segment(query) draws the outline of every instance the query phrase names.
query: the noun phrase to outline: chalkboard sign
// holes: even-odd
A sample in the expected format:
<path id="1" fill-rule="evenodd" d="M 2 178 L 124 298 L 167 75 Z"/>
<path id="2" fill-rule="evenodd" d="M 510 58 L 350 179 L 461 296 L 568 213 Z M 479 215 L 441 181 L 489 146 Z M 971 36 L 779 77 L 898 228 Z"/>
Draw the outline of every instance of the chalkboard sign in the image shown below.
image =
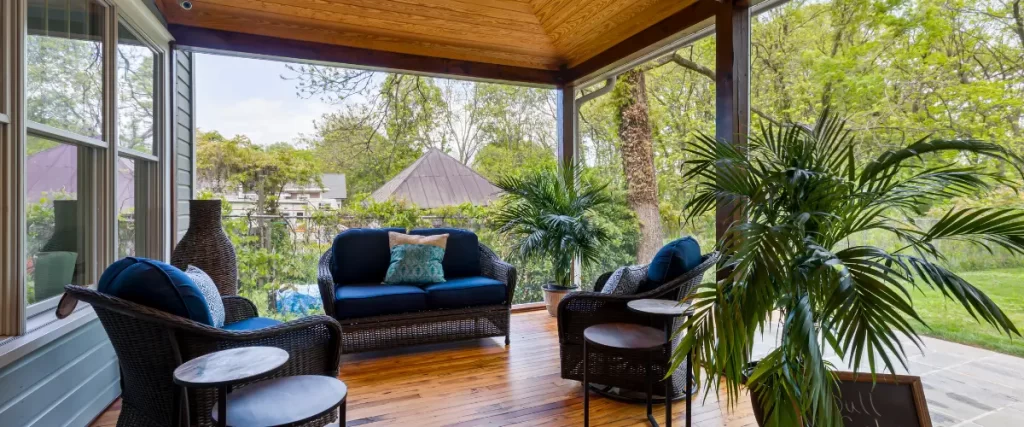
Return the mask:
<path id="1" fill-rule="evenodd" d="M 877 374 L 873 383 L 870 373 L 837 372 L 840 392 L 838 397 L 845 427 L 932 427 L 920 377 L 914 376 Z"/>

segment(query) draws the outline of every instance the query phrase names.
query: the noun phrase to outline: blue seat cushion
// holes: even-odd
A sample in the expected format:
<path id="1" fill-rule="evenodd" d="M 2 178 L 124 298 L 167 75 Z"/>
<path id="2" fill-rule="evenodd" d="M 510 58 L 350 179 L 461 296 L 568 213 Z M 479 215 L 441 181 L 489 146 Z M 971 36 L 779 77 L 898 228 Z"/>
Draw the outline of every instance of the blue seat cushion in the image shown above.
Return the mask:
<path id="1" fill-rule="evenodd" d="M 337 284 L 379 284 L 384 280 L 386 272 L 390 264 L 390 248 L 388 238 L 388 231 L 402 232 L 406 230 L 399 228 L 375 229 L 361 229 L 357 228 L 347 230 L 337 235 L 333 243 L 333 259 L 330 266 L 333 280 Z"/>
<path id="2" fill-rule="evenodd" d="M 671 242 L 662 247 L 656 254 L 649 265 L 647 279 L 636 292 L 640 293 L 650 291 L 680 276 L 699 265 L 702 259 L 700 247 L 694 238 L 687 236 Z"/>
<path id="3" fill-rule="evenodd" d="M 363 285 L 341 285 L 336 287 L 335 296 L 335 309 L 336 317 L 340 319 L 347 319 L 421 311 L 427 308 L 425 291 L 419 287 L 410 285 L 394 285 L 367 284 Z"/>
<path id="4" fill-rule="evenodd" d="M 469 230 L 446 228 L 431 228 L 429 229 L 414 229 L 409 234 L 415 235 L 428 236 L 442 234 L 449 234 L 442 263 L 445 279 L 481 276 L 480 263 L 480 255 L 477 235 Z"/>
<path id="5" fill-rule="evenodd" d="M 211 326 L 213 325 L 213 320 L 206 300 L 199 288 L 184 272 L 175 267 L 163 262 L 137 257 L 127 257 L 113 263 L 102 274 L 97 287 L 99 292 L 120 298 Z"/>
<path id="6" fill-rule="evenodd" d="M 274 319 L 259 317 L 255 317 L 228 324 L 225 324 L 222 329 L 232 331 L 248 331 L 261 329 L 283 324 L 282 322 Z"/>
<path id="7" fill-rule="evenodd" d="M 461 308 L 505 303 L 506 297 L 506 286 L 502 282 L 490 278 L 477 276 L 473 277 L 454 278 L 442 283 L 430 284 L 423 286 L 426 292 L 427 306 L 432 309 Z"/>

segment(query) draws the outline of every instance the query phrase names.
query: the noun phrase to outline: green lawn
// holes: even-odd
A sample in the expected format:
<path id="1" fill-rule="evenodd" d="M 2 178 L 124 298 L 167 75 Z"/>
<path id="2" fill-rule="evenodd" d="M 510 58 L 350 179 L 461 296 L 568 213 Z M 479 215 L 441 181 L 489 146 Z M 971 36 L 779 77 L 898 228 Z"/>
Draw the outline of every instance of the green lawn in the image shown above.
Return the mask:
<path id="1" fill-rule="evenodd" d="M 916 309 L 931 329 L 923 327 L 918 327 L 920 334 L 1018 356 L 1024 357 L 1024 338 L 1017 336 L 1011 338 L 1001 334 L 991 325 L 974 320 L 959 303 L 946 298 L 938 291 L 925 290 L 923 295 L 919 292 L 913 292 L 913 299 Z M 983 291 L 1007 314 L 1020 331 L 1024 334 L 1024 268 L 1014 268 L 960 273 L 963 278 Z"/>

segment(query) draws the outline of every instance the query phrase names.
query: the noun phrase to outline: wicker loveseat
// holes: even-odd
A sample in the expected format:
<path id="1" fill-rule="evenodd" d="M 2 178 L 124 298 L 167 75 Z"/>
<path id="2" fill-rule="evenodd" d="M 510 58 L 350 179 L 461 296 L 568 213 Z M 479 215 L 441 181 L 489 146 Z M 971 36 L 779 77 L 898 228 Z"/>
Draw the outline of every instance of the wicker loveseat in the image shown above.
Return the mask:
<path id="1" fill-rule="evenodd" d="M 647 325 L 660 329 L 664 328 L 664 323 L 647 316 L 630 311 L 627 307 L 627 302 L 638 299 L 662 299 L 681 300 L 689 296 L 702 279 L 705 273 L 717 263 L 719 256 L 716 251 L 702 256 L 697 266 L 651 290 L 631 295 L 612 295 L 600 293 L 614 272 L 602 274 L 595 283 L 594 292 L 580 292 L 567 295 L 558 306 L 558 327 L 562 378 L 579 381 L 583 380 L 583 333 L 587 327 L 598 324 L 618 322 Z M 633 359 L 617 354 L 608 354 L 592 350 L 589 362 L 589 379 L 591 383 L 634 391 L 645 391 L 645 365 L 648 361 L 643 357 Z M 643 285 L 648 279 L 649 265 L 624 267 L 621 272 L 621 280 Z M 673 390 L 676 397 L 684 392 L 685 374 L 687 367 L 684 362 L 672 375 Z M 654 375 L 658 378 L 664 377 L 666 362 L 670 355 L 664 351 L 654 359 Z M 677 334 L 673 347 L 679 343 L 681 336 Z M 654 386 L 655 390 L 664 389 L 662 383 Z M 683 319 L 677 319 L 673 326 L 677 328 Z"/>
<path id="2" fill-rule="evenodd" d="M 413 345 L 502 336 L 508 346 L 511 304 L 516 284 L 516 269 L 502 261 L 470 231 L 444 228 L 411 230 L 408 234 L 419 235 L 449 234 L 442 264 L 446 282 L 426 285 L 382 285 L 390 260 L 388 231 L 406 233 L 403 228 L 385 229 L 350 229 L 337 235 L 332 246 L 319 261 L 318 284 L 325 312 L 342 323 L 342 353 L 353 353 Z"/>
<path id="3" fill-rule="evenodd" d="M 211 410 L 216 400 L 215 389 L 188 390 L 173 383 L 173 370 L 182 363 L 208 353 L 231 348 L 253 346 L 273 346 L 289 351 L 290 359 L 273 377 L 299 375 L 323 375 L 337 377 L 340 363 L 340 327 L 334 319 L 326 316 L 311 316 L 281 324 L 246 330 L 218 328 L 83 287 L 69 285 L 65 287 L 68 296 L 92 305 L 116 351 L 121 370 L 122 404 L 117 426 L 212 426 Z M 247 299 L 236 296 L 222 296 L 226 324 L 244 324 L 259 320 L 256 307 Z M 333 413 L 306 425 L 321 426 L 337 419 L 337 414 Z"/>

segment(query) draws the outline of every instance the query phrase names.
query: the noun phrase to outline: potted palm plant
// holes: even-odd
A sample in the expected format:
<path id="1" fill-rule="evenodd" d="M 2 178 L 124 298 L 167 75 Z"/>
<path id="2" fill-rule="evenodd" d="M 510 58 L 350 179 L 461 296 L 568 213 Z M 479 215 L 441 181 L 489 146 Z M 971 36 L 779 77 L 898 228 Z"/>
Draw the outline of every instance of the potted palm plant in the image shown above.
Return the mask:
<path id="1" fill-rule="evenodd" d="M 842 426 L 834 368 L 824 356 L 829 349 L 855 368 L 893 373 L 897 365 L 906 366 L 907 358 L 901 336 L 921 347 L 916 328 L 927 327 L 912 305 L 912 292 L 924 288 L 937 289 L 973 316 L 1010 335 L 1020 335 L 1013 323 L 989 297 L 945 266 L 939 242 L 949 240 L 970 242 L 982 249 L 1000 248 L 1024 255 L 1024 210 L 1003 208 L 959 208 L 949 201 L 957 197 L 979 197 L 998 186 L 1013 183 L 991 163 L 1004 163 L 1019 176 L 1024 160 L 999 145 L 972 140 L 921 140 L 862 162 L 855 135 L 845 129 L 845 121 L 826 111 L 813 127 L 763 125 L 744 150 L 707 136 L 699 136 L 687 151 L 692 157 L 683 179 L 700 181 L 699 189 L 685 207 L 684 217 L 693 218 L 715 211 L 716 206 L 732 206 L 733 221 L 717 245 L 722 254 L 718 283 L 703 284 L 694 296 L 695 315 L 681 326 L 688 331 L 672 356 L 677 367 L 692 348 L 695 364 L 706 372 L 705 391 L 716 392 L 724 385 L 730 403 L 734 403 L 745 380 L 761 426 Z M 752 360 L 752 347 L 762 328 L 778 328 L 778 347 L 759 360 Z M 898 244 L 890 248 L 857 243 L 867 233 L 891 235 Z M 939 220 L 925 227 L 914 221 L 928 208 L 949 206 Z"/>
<path id="2" fill-rule="evenodd" d="M 514 258 L 522 260 L 545 258 L 550 259 L 553 269 L 554 282 L 543 285 L 545 303 L 551 316 L 556 316 L 558 304 L 566 293 L 574 289 L 573 280 L 575 260 L 579 260 L 581 265 L 597 259 L 600 247 L 609 240 L 606 230 L 593 221 L 596 209 L 611 201 L 605 192 L 607 184 L 597 184 L 583 175 L 583 167 L 576 162 L 565 162 L 559 168 L 552 167 L 529 172 L 519 176 L 508 176 L 501 178 L 497 184 L 505 193 L 493 219 L 500 232 L 513 240 L 511 246 Z"/>

